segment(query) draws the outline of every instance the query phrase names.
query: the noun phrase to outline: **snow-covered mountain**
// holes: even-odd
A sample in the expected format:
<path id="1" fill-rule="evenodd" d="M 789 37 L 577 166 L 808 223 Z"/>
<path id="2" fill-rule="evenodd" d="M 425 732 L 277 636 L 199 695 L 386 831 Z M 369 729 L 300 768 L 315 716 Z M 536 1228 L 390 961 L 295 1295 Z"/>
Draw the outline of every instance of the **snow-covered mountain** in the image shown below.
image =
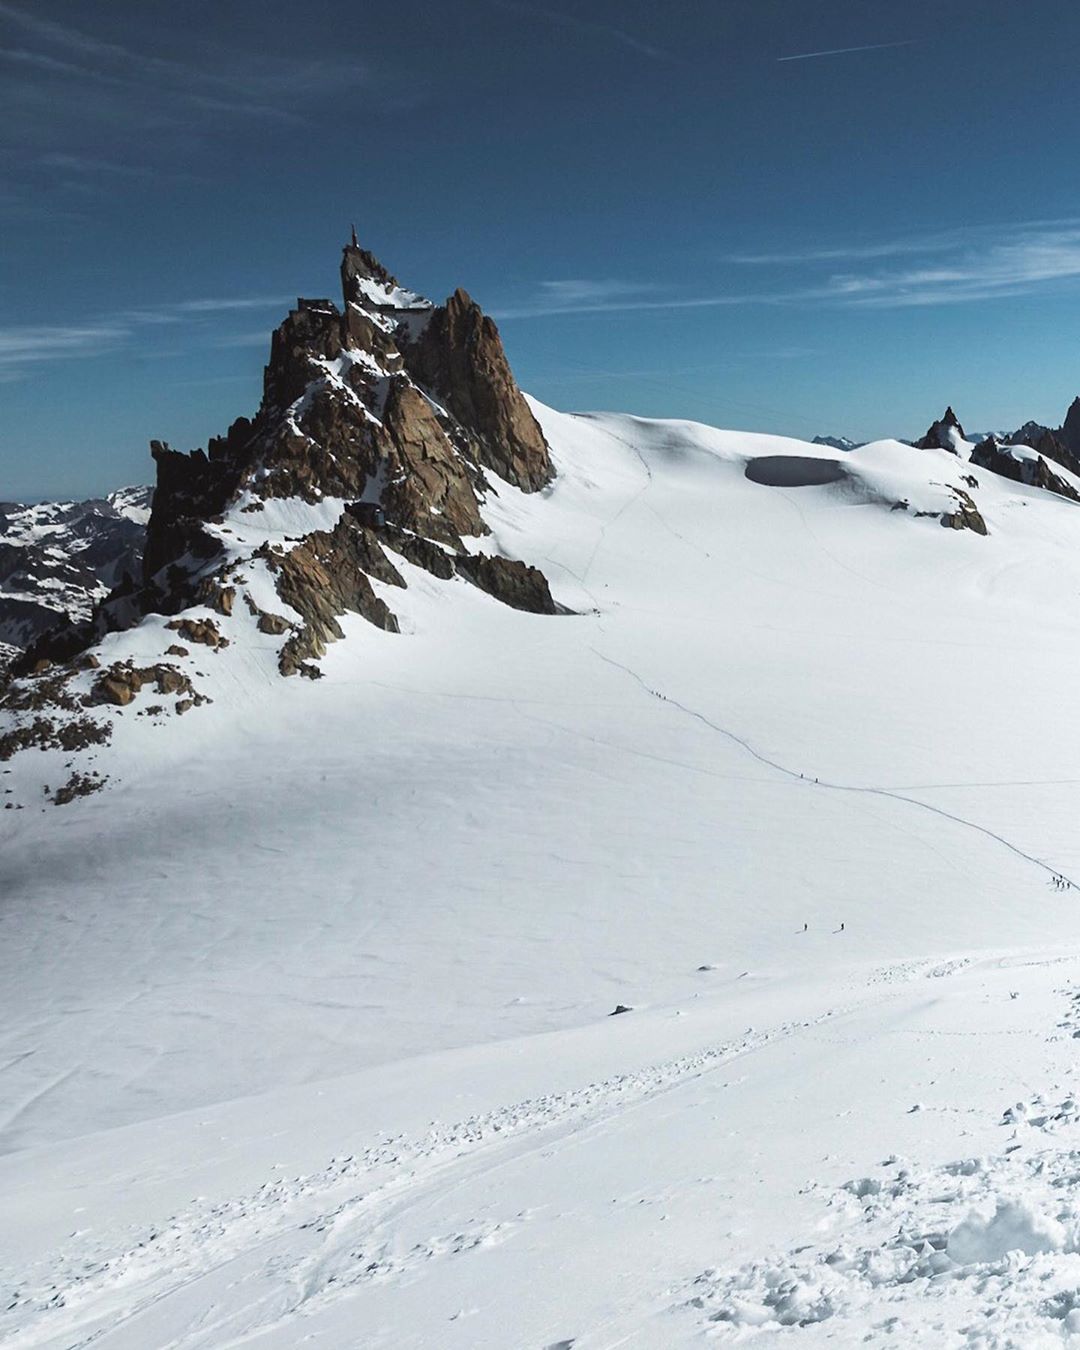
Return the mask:
<path id="1" fill-rule="evenodd" d="M 848 438 L 828 435 L 818 435 L 813 438 L 812 445 L 846 451 L 857 449 L 862 443 L 853 441 Z"/>
<path id="2" fill-rule="evenodd" d="M 158 480 L 143 580 L 34 653 L 4 694 L 2 1007 L 0 1333 L 12 1346 L 180 1347 L 666 1347 L 701 1344 L 1035 1347 L 1065 1344 L 1079 1326 L 1080 1112 L 1072 1088 L 1080 975 L 1077 816 L 1080 728 L 1065 697 L 1079 653 L 1080 503 L 1006 448 L 972 445 L 953 416 L 937 424 L 946 445 L 881 441 L 842 453 L 790 439 L 612 414 L 563 414 L 519 395 L 494 327 L 463 294 L 431 307 L 354 248 L 345 253 L 344 306 L 302 301 L 275 335 L 262 410 L 198 457 L 157 448 Z"/>
<path id="3" fill-rule="evenodd" d="M 88 619 L 94 605 L 122 580 L 125 573 L 141 574 L 142 543 L 151 503 L 152 489 L 132 486 L 96 499 L 78 502 L 53 502 L 30 505 L 0 502 L 0 665 L 65 618 Z"/>

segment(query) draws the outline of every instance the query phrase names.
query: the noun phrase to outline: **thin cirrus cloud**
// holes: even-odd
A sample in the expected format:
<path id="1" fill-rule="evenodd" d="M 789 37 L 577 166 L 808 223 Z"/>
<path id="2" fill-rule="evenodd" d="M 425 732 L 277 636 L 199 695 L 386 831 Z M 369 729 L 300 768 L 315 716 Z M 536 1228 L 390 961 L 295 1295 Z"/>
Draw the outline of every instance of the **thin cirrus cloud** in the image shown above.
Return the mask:
<path id="1" fill-rule="evenodd" d="M 779 301 L 779 296 L 727 293 L 711 295 L 679 294 L 676 286 L 649 285 L 617 280 L 567 280 L 542 282 L 538 293 L 523 301 L 498 305 L 491 312 L 497 320 L 542 318 L 578 314 L 595 314 L 707 308 L 758 303 L 774 303 Z"/>
<path id="2" fill-rule="evenodd" d="M 577 15 L 545 6 L 526 3 L 521 0 L 491 0 L 495 7 L 502 10 L 586 34 L 600 37 L 609 43 L 632 50 L 655 61 L 673 62 L 678 59 L 670 52 L 644 40 L 614 25 L 582 18 Z"/>
<path id="3" fill-rule="evenodd" d="M 792 54 L 776 58 L 778 63 L 802 61 L 861 53 L 893 49 L 915 45 L 916 39 L 904 40 L 844 47 Z"/>
<path id="4" fill-rule="evenodd" d="M 1023 224 L 996 230 L 983 228 L 928 238 L 922 252 L 934 256 L 924 264 L 853 269 L 834 273 L 817 286 L 809 288 L 808 297 L 863 308 L 894 308 L 958 304 L 1054 291 L 1080 278 L 1080 221 Z M 851 261 L 867 261 L 867 253 L 852 252 Z"/>
<path id="5" fill-rule="evenodd" d="M 798 279 L 782 287 L 745 290 L 734 287 L 705 294 L 678 285 L 607 278 L 548 280 L 524 301 L 494 307 L 494 316 L 500 320 L 548 318 L 578 314 L 695 310 L 754 305 L 810 305 L 870 309 L 942 306 L 1054 292 L 1080 281 L 1080 225 L 1080 221 L 1032 222 L 994 230 L 989 227 L 851 245 L 808 249 L 801 252 L 729 256 L 741 269 L 777 266 L 799 270 Z M 150 329 L 164 325 L 199 325 L 231 315 L 283 308 L 290 297 L 260 295 L 245 297 L 208 297 L 125 311 L 83 324 L 21 326 L 0 330 L 0 378 L 12 379 L 47 361 L 99 355 L 125 348 Z M 265 341 L 265 333 L 207 336 L 204 329 L 199 338 L 205 346 L 243 346 Z M 862 266 L 822 273 L 824 264 L 881 262 L 924 254 L 922 265 Z"/>
<path id="6" fill-rule="evenodd" d="M 525 319 L 634 311 L 703 309 L 744 305 L 816 305 L 853 308 L 897 308 L 962 304 L 1055 291 L 1080 279 L 1080 221 L 1031 222 L 1007 227 L 979 226 L 947 232 L 785 252 L 728 255 L 724 261 L 741 269 L 783 267 L 786 285 L 752 290 L 736 287 L 708 294 L 688 292 L 685 287 L 608 279 L 547 281 L 527 300 L 506 304 L 494 311 L 498 319 Z M 921 256 L 920 265 L 900 265 L 900 260 Z"/>
<path id="7" fill-rule="evenodd" d="M 117 115 L 132 98 L 151 102 L 155 121 L 225 114 L 272 121 L 304 123 L 303 106 L 309 100 L 369 84 L 370 75 L 367 65 L 350 52 L 311 60 L 210 51 L 186 61 L 162 57 L 98 37 L 80 27 L 44 18 L 24 7 L 0 0 L 0 24 L 18 35 L 17 41 L 0 45 L 0 60 L 10 68 L 4 92 L 6 106 L 38 116 L 46 110 L 58 117 L 83 107 L 87 114 Z M 43 105 L 40 85 L 32 82 L 55 75 L 48 103 Z"/>
<path id="8" fill-rule="evenodd" d="M 124 350 L 150 330 L 161 327 L 203 322 L 209 319 L 250 311 L 279 309 L 291 303 L 285 296 L 202 298 L 172 303 L 152 309 L 130 309 L 93 322 L 65 325 L 17 325 L 0 330 L 0 378 L 7 381 L 24 377 L 34 367 L 53 361 L 95 357 Z M 215 346 L 232 345 L 225 341 L 216 341 Z"/>
<path id="9" fill-rule="evenodd" d="M 101 178 L 119 180 L 159 180 L 163 177 L 192 181 L 197 176 L 177 170 L 164 171 L 158 167 L 107 159 L 93 155 L 62 152 L 52 152 L 41 156 L 38 162 L 42 168 L 67 174 L 85 175 L 91 178 Z"/>

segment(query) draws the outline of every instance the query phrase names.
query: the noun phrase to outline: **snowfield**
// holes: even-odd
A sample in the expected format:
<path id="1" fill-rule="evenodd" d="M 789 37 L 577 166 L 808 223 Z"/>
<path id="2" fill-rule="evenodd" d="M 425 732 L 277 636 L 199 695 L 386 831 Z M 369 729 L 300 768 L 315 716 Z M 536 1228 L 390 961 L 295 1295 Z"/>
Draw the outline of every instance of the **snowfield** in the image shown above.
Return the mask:
<path id="1" fill-rule="evenodd" d="M 612 415 L 568 416 L 535 404 L 559 470 L 552 487 L 529 497 L 503 484 L 484 510 L 495 534 L 477 545 L 541 566 L 566 614 L 546 618 L 508 610 L 475 588 L 400 564 L 408 590 L 376 586 L 402 620 L 398 636 L 349 615 L 316 683 L 277 676 L 275 642 L 238 611 L 227 651 L 191 656 L 214 703 L 181 719 L 117 710 L 114 743 L 96 754 L 107 790 L 62 808 L 38 808 L 68 758 L 58 750 L 17 757 L 0 788 L 27 809 L 0 812 L 0 1197 L 0 1343 L 14 1348 L 580 1350 L 701 1345 L 1019 1348 L 1080 1346 L 1080 894 L 1054 878 L 1080 880 L 1080 722 L 1070 704 L 1080 653 L 1080 507 L 986 472 L 949 453 L 882 442 L 843 452 L 790 440 Z M 332 518 L 340 503 L 227 515 L 223 537 L 239 551 Z M 105 640 L 105 660 L 161 650 L 154 620 Z M 960 491 L 972 499 L 989 532 L 941 528 Z"/>

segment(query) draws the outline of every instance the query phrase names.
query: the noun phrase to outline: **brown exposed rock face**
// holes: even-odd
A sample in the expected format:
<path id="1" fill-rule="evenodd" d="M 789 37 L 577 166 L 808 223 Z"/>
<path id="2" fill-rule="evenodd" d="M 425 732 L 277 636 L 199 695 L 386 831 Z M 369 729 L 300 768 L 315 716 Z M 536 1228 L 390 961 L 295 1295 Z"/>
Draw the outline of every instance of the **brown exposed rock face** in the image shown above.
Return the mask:
<path id="1" fill-rule="evenodd" d="M 459 536 L 487 534 L 469 473 L 464 472 L 460 456 L 446 436 L 430 404 L 413 384 L 395 380 L 388 391 L 384 413 L 384 426 L 393 448 L 391 484 L 382 496 L 388 518 L 416 532 L 447 543 L 460 543 Z"/>
<path id="2" fill-rule="evenodd" d="M 224 638 L 218 630 L 213 620 L 186 618 L 169 622 L 165 628 L 177 632 L 183 638 L 193 643 L 205 645 L 214 649 L 229 646 L 228 639 Z"/>
<path id="3" fill-rule="evenodd" d="M 173 666 L 162 664 L 142 668 L 117 663 L 105 670 L 96 680 L 90 698 L 90 704 L 107 703 L 122 707 L 128 706 L 145 685 L 152 683 L 159 694 L 185 693 L 198 698 L 188 677 Z"/>
<path id="4" fill-rule="evenodd" d="M 344 636 L 337 618 L 347 612 L 356 612 L 378 627 L 391 632 L 398 632 L 397 620 L 383 600 L 376 596 L 368 577 L 373 576 L 392 585 L 404 587 L 404 581 L 382 551 L 372 533 L 345 514 L 332 532 L 315 531 L 283 557 L 268 549 L 263 556 L 276 577 L 277 590 L 283 601 L 301 614 L 305 626 L 285 643 L 279 658 L 279 668 L 284 675 L 303 673 L 307 663 L 325 654 L 326 643 Z"/>
<path id="5" fill-rule="evenodd" d="M 475 459 L 525 491 L 536 491 L 550 481 L 554 473 L 547 444 L 537 423 L 513 379 L 496 325 L 461 288 L 434 314 L 415 343 L 405 348 L 405 360 L 412 374 L 470 433 Z"/>
<path id="6" fill-rule="evenodd" d="M 264 634 L 280 636 L 290 631 L 291 626 L 287 620 L 281 616 L 260 610 L 258 617 L 257 625 L 258 631 Z"/>

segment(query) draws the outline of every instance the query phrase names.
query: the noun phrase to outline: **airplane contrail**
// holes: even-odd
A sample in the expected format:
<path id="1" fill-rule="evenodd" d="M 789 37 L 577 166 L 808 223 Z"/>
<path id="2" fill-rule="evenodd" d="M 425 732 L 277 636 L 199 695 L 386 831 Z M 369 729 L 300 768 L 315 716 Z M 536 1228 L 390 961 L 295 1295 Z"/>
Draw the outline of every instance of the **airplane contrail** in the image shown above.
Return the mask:
<path id="1" fill-rule="evenodd" d="M 863 45 L 791 55 L 777 58 L 777 62 L 785 62 L 806 60 L 837 55 L 902 47 L 908 45 L 913 45 L 916 40 L 906 40 L 895 42 Z"/>

